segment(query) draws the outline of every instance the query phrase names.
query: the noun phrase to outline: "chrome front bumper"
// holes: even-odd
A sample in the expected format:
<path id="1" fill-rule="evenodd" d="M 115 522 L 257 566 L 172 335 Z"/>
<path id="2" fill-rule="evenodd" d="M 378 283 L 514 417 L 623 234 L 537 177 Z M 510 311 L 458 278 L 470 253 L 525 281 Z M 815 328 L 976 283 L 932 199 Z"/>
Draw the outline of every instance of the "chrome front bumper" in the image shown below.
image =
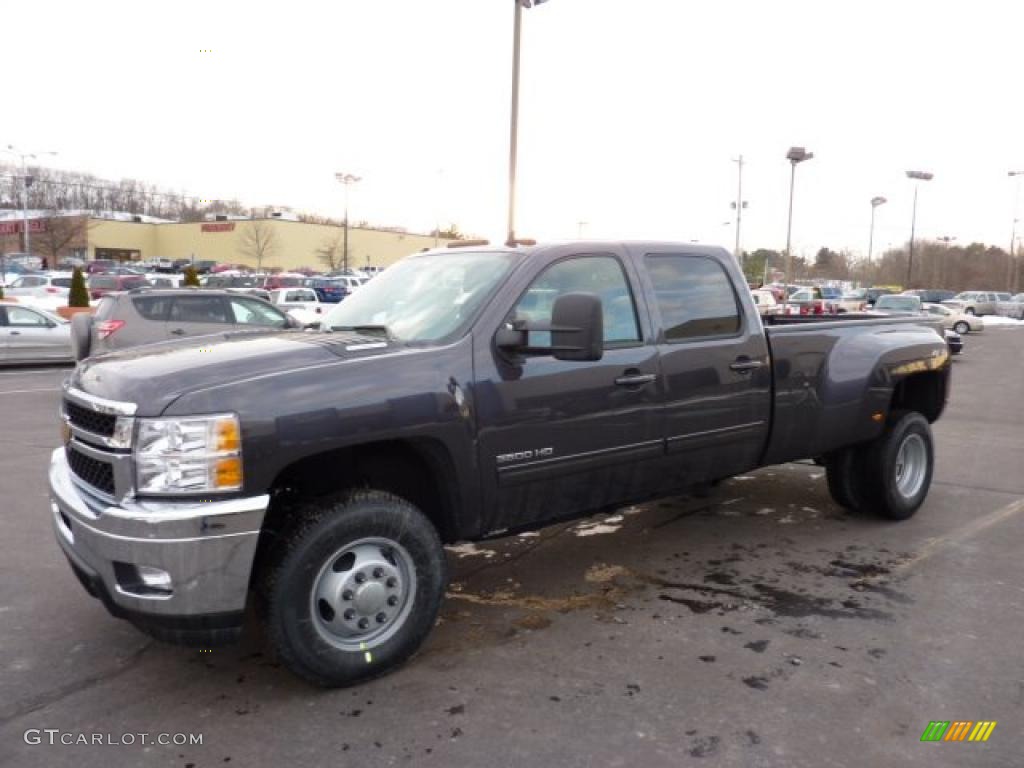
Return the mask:
<path id="1" fill-rule="evenodd" d="M 126 501 L 116 506 L 100 503 L 77 484 L 61 448 L 52 453 L 49 475 L 52 519 L 58 541 L 82 583 L 117 616 L 130 619 L 145 629 L 162 627 L 172 630 L 227 629 L 241 623 L 260 529 L 269 501 L 269 495 L 219 501 L 191 499 L 171 502 Z M 163 572 L 170 580 L 156 589 L 139 578 L 139 566 L 149 573 Z"/>

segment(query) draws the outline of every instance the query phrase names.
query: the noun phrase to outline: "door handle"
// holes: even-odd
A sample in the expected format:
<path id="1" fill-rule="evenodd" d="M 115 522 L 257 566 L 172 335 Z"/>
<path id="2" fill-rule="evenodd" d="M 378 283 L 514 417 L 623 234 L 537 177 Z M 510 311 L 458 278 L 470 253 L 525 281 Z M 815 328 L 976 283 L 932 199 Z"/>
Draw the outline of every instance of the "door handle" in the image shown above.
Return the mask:
<path id="1" fill-rule="evenodd" d="M 9 335 L 14 336 L 21 335 L 21 332 L 19 331 L 11 331 Z"/>
<path id="2" fill-rule="evenodd" d="M 644 374 L 634 370 L 629 370 L 614 380 L 614 383 L 619 386 L 634 387 L 642 386 L 656 381 L 656 374 Z"/>
<path id="3" fill-rule="evenodd" d="M 183 329 L 178 328 L 180 329 L 175 329 L 170 331 L 171 335 L 181 336 L 185 335 L 186 331 Z"/>
<path id="4" fill-rule="evenodd" d="M 758 360 L 752 360 L 748 358 L 739 358 L 733 363 L 729 365 L 730 369 L 736 372 L 743 374 L 748 373 L 753 370 L 763 367 L 763 362 Z"/>

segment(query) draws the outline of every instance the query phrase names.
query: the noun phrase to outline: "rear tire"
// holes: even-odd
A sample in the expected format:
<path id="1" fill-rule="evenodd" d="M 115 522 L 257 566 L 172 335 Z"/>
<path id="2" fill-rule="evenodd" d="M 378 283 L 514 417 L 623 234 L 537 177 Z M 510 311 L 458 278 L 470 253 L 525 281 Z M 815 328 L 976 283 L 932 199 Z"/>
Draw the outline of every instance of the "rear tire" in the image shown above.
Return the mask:
<path id="1" fill-rule="evenodd" d="M 892 413 L 890 424 L 883 435 L 865 447 L 858 474 L 857 492 L 862 500 L 862 509 L 892 520 L 904 520 L 913 516 L 927 496 L 932 478 L 934 465 L 934 447 L 929 423 L 919 412 Z"/>
<path id="2" fill-rule="evenodd" d="M 435 623 L 447 582 L 447 563 L 437 531 L 430 521 L 412 504 L 392 494 L 376 491 L 359 491 L 318 499 L 292 511 L 289 516 L 298 522 L 284 532 L 269 555 L 259 587 L 268 641 L 279 658 L 291 671 L 317 686 L 334 687 L 351 685 L 388 672 L 408 659 L 420 646 Z"/>
<path id="3" fill-rule="evenodd" d="M 93 317 L 90 313 L 80 312 L 72 316 L 70 327 L 73 355 L 76 361 L 81 361 L 89 356 L 91 348 Z"/>
<path id="4" fill-rule="evenodd" d="M 862 510 L 863 500 L 859 487 L 861 482 L 862 464 L 862 449 L 856 446 L 846 448 L 829 455 L 825 460 L 826 476 L 829 492 L 835 502 L 840 506 L 851 511 L 858 511 Z"/>
<path id="5" fill-rule="evenodd" d="M 968 323 L 964 321 L 960 321 L 955 323 L 953 327 L 954 331 L 962 336 L 968 334 L 970 330 L 970 327 Z"/>

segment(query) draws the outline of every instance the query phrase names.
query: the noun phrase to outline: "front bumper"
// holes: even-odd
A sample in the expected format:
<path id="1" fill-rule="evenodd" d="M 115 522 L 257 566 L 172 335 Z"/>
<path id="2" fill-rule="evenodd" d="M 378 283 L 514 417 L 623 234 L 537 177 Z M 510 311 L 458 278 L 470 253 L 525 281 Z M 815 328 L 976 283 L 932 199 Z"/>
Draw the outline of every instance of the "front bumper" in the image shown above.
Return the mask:
<path id="1" fill-rule="evenodd" d="M 68 465 L 63 448 L 53 452 L 49 472 L 52 520 L 58 541 L 79 579 L 92 595 L 102 600 L 112 615 L 128 619 L 147 632 L 167 641 L 204 645 L 233 640 L 240 630 L 260 528 L 269 502 L 269 495 L 227 500 L 125 501 L 116 507 L 99 501 L 77 483 Z M 154 589 L 139 578 L 138 567 L 163 571 L 170 583 Z"/>

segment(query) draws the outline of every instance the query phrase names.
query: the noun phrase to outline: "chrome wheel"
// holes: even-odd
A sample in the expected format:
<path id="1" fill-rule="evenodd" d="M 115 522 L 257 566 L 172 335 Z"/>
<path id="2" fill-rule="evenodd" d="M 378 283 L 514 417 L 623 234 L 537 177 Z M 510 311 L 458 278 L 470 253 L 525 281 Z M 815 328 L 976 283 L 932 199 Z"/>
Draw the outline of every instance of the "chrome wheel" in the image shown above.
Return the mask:
<path id="1" fill-rule="evenodd" d="M 899 447 L 895 464 L 896 482 L 897 490 L 903 498 L 910 499 L 917 495 L 923 486 L 927 474 L 928 464 L 928 451 L 924 440 L 919 434 L 909 434 Z"/>
<path id="2" fill-rule="evenodd" d="M 399 630 L 410 614 L 416 590 L 416 576 L 412 558 L 400 544 L 385 538 L 365 538 L 348 544 L 326 560 L 315 581 L 311 595 L 311 613 L 316 630 L 323 640 L 340 649 L 348 651 L 365 651 L 385 642 Z"/>
<path id="3" fill-rule="evenodd" d="M 954 325 L 953 330 L 961 335 L 966 335 L 970 329 L 969 325 L 965 322 L 959 322 Z"/>

